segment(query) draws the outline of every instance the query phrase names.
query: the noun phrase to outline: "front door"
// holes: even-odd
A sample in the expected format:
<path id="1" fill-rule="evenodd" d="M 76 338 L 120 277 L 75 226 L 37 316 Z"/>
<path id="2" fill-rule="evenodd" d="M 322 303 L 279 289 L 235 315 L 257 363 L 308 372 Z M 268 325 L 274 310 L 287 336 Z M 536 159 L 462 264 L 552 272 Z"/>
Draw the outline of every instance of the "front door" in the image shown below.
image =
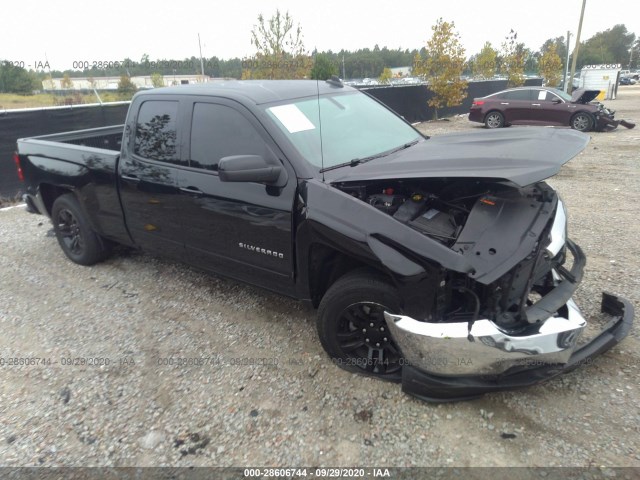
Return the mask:
<path id="1" fill-rule="evenodd" d="M 290 176 L 284 188 L 269 187 L 263 184 L 246 182 L 221 182 L 217 172 L 217 164 L 221 158 L 234 155 L 255 155 L 283 159 L 282 155 L 256 119 L 241 106 L 231 101 L 212 101 L 196 100 L 192 105 L 189 138 L 189 167 L 183 171 L 180 189 L 184 198 L 180 214 L 185 230 L 185 243 L 189 261 L 197 266 L 283 293 L 293 293 L 292 207 L 297 186 L 296 176 L 287 161 L 282 161 Z"/>
<path id="2" fill-rule="evenodd" d="M 534 98 L 531 103 L 532 111 L 532 118 L 538 123 L 542 125 L 569 125 L 570 118 L 573 114 L 575 109 L 575 104 L 565 101 L 558 96 L 551 92 L 546 90 L 534 90 Z"/>

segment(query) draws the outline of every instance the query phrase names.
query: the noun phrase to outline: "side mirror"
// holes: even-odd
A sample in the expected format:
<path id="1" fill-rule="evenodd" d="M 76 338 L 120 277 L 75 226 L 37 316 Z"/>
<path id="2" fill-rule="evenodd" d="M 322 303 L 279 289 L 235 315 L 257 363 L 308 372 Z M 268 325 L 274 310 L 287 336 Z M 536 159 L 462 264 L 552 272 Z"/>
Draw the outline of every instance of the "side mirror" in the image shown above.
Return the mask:
<path id="1" fill-rule="evenodd" d="M 220 180 L 224 182 L 249 182 L 262 183 L 279 187 L 286 185 L 287 176 L 286 172 L 282 165 L 274 163 L 268 163 L 261 155 L 237 155 L 221 158 L 218 164 L 218 172 Z"/>
<path id="2" fill-rule="evenodd" d="M 558 98 L 556 98 L 552 100 L 553 105 L 554 104 L 558 104 L 562 102 L 562 100 Z"/>

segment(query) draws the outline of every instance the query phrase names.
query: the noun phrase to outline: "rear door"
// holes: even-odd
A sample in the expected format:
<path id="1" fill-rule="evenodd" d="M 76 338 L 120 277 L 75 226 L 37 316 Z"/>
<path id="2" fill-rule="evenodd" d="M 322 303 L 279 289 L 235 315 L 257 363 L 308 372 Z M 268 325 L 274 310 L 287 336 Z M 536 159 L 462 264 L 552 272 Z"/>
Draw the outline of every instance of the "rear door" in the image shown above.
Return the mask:
<path id="1" fill-rule="evenodd" d="M 516 124 L 521 123 L 529 123 L 531 120 L 531 91 L 528 89 L 523 89 L 521 90 L 514 90 L 508 91 L 500 95 L 499 103 L 500 109 L 504 113 L 506 123 L 512 123 Z"/>
<path id="2" fill-rule="evenodd" d="M 200 267 L 283 293 L 293 293 L 292 208 L 297 187 L 295 172 L 262 126 L 250 112 L 238 103 L 223 99 L 213 100 L 202 97 L 194 99 L 190 105 L 188 147 L 189 167 L 183 171 L 180 188 L 183 199 L 180 215 L 185 229 L 185 243 L 190 262 Z M 267 187 L 263 184 L 246 182 L 221 182 L 218 175 L 217 164 L 221 158 L 234 155 L 256 155 L 280 159 L 288 172 L 288 182 L 284 188 Z"/>
<path id="3" fill-rule="evenodd" d="M 153 96 L 152 100 L 143 98 L 129 108 L 138 112 L 133 118 L 129 118 L 125 130 L 125 139 L 126 145 L 119 163 L 118 181 L 120 197 L 128 230 L 135 243 L 144 250 L 161 254 L 184 260 L 185 255 L 179 202 L 182 198 L 179 188 L 180 176 L 180 168 L 184 163 L 181 159 L 181 142 L 178 120 L 181 107 L 179 98 Z"/>

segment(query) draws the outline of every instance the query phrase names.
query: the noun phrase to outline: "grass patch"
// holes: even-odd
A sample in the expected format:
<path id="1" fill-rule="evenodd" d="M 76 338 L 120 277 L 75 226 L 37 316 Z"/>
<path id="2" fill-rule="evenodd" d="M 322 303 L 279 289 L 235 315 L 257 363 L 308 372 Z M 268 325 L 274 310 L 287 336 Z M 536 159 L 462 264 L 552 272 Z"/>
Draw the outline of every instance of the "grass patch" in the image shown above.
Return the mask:
<path id="1" fill-rule="evenodd" d="M 99 103 L 95 94 L 82 94 L 77 92 L 66 96 L 43 93 L 32 95 L 22 95 L 7 93 L 0 93 L 0 110 L 5 110 L 27 108 L 39 108 L 52 106 L 69 105 L 77 105 L 95 103 Z M 127 100 L 131 100 L 131 95 L 122 95 L 115 92 L 101 92 L 100 95 L 102 102 L 109 102 Z"/>

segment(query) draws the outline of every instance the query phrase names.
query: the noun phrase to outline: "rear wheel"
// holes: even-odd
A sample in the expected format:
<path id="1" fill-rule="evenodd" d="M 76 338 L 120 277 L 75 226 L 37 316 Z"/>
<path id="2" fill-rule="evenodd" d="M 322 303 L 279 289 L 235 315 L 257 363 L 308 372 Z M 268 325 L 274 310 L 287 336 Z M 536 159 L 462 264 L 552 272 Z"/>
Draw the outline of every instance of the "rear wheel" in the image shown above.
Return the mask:
<path id="1" fill-rule="evenodd" d="M 402 357 L 399 350 L 388 330 L 383 312 L 397 313 L 401 312 L 401 300 L 396 288 L 383 278 L 373 272 L 361 270 L 349 273 L 337 280 L 326 293 L 320 303 L 317 322 L 318 333 L 323 346 L 335 364 L 349 371 L 369 375 L 388 380 L 397 381 L 401 378 Z"/>
<path id="2" fill-rule="evenodd" d="M 504 118 L 503 114 L 497 111 L 493 111 L 488 113 L 485 118 L 485 126 L 490 129 L 499 128 L 503 127 L 505 125 Z"/>
<path id="3" fill-rule="evenodd" d="M 85 265 L 92 265 L 105 259 L 110 251 L 107 244 L 91 228 L 76 198 L 71 194 L 66 194 L 57 198 L 53 204 L 51 216 L 56 237 L 62 249 L 69 259 L 78 264 Z"/>
<path id="4" fill-rule="evenodd" d="M 583 132 L 590 131 L 593 127 L 593 120 L 590 114 L 584 113 L 577 113 L 572 117 L 571 122 L 571 128 Z"/>

